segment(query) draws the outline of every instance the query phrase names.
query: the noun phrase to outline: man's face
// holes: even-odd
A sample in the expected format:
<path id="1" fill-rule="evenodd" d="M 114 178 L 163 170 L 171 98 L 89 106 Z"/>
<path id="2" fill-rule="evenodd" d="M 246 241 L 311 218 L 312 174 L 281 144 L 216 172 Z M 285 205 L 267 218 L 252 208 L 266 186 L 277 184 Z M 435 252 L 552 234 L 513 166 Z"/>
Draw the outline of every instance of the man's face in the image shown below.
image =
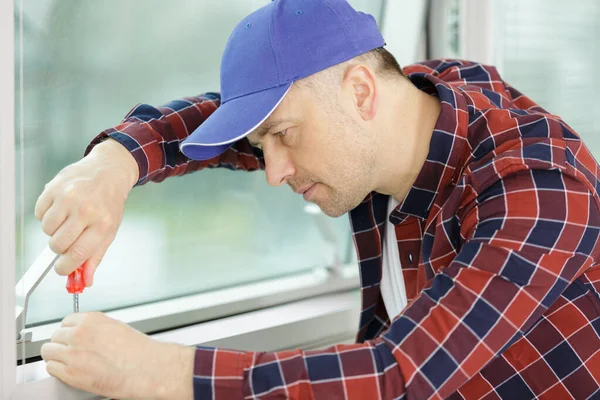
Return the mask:
<path id="1" fill-rule="evenodd" d="M 304 199 L 318 205 L 325 214 L 334 217 L 340 216 L 357 206 L 373 188 L 373 178 L 375 166 L 375 147 L 376 136 L 370 135 L 360 123 L 360 118 L 353 110 L 351 101 L 341 102 L 335 94 L 325 99 L 316 97 L 308 87 L 295 84 L 271 116 L 257 129 L 248 136 L 249 142 L 263 149 L 266 166 L 266 177 L 269 184 L 276 186 L 286 183 L 297 193 L 303 195 Z M 345 109 L 343 103 L 348 104 Z"/>

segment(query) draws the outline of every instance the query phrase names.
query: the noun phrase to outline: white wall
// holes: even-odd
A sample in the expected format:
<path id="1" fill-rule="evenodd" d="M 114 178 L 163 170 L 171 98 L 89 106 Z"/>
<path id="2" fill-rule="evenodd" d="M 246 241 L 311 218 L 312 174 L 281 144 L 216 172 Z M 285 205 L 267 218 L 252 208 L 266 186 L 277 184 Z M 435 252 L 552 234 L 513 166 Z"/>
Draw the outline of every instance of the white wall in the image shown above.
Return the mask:
<path id="1" fill-rule="evenodd" d="M 494 64 L 495 53 L 494 38 L 493 0 L 461 0 L 461 58 L 478 62 L 489 65 Z"/>
<path id="2" fill-rule="evenodd" d="M 387 0 L 385 6 L 383 20 L 380 27 L 384 38 L 387 44 L 386 48 L 396 57 L 401 66 L 424 60 L 425 38 L 424 32 L 425 22 L 426 0 Z"/>

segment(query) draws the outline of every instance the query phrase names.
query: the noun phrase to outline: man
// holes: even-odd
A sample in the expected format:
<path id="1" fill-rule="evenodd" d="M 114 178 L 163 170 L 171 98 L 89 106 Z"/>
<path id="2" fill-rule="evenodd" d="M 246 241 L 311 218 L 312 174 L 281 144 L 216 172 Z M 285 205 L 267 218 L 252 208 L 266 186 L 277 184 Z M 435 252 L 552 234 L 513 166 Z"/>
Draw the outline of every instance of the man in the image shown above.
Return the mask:
<path id="1" fill-rule="evenodd" d="M 102 133 L 92 143 L 82 160 L 62 170 L 40 196 L 35 211 L 54 251 L 62 254 L 56 270 L 65 276 L 84 262 L 89 283 L 121 220 L 126 197 L 133 186 L 211 167 L 264 171 L 270 185 L 287 185 L 334 218 L 349 211 L 360 265 L 363 306 L 356 345 L 338 345 L 322 351 L 259 353 L 158 343 L 123 324 L 96 313 L 69 315 L 41 351 L 49 372 L 73 386 L 115 398 L 244 398 L 347 399 L 444 398 L 590 398 L 597 395 L 600 378 L 599 217 L 598 164 L 572 128 L 502 81 L 495 68 L 465 61 L 428 61 L 401 69 L 387 51 L 373 18 L 353 10 L 344 0 L 275 0 L 238 23 L 226 47 L 221 64 L 221 95 L 209 94 L 174 102 L 161 109 L 139 104 L 121 124 Z"/>

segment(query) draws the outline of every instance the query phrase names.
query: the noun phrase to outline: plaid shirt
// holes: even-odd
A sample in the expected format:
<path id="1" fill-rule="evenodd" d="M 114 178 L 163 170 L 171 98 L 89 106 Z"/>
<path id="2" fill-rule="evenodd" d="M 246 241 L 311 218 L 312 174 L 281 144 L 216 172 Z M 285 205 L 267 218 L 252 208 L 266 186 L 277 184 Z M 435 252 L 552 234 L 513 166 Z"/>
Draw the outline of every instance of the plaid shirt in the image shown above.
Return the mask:
<path id="1" fill-rule="evenodd" d="M 350 215 L 361 275 L 362 311 L 356 345 L 338 345 L 319 351 L 246 352 L 202 347 L 197 347 L 193 380 L 195 398 L 230 399 L 242 398 L 347 399 L 394 399 L 398 398 L 507 399 L 582 399 L 600 396 L 600 309 L 599 226 L 598 165 L 577 134 L 558 117 L 549 113 L 503 81 L 494 67 L 458 60 L 435 60 L 405 67 L 405 73 L 418 88 L 440 98 L 442 105 L 425 165 L 404 201 L 387 216 L 388 196 L 372 192 Z M 206 161 L 190 161 L 178 151 L 178 144 L 220 105 L 217 93 L 182 99 L 158 108 L 138 104 L 120 125 L 101 133 L 86 151 L 109 135 L 127 147 L 139 163 L 140 184 L 211 167 L 250 170 L 264 169 L 262 154 L 243 139 L 219 157 Z M 387 217 L 394 224 L 409 304 L 390 322 L 380 292 L 384 231 Z"/>

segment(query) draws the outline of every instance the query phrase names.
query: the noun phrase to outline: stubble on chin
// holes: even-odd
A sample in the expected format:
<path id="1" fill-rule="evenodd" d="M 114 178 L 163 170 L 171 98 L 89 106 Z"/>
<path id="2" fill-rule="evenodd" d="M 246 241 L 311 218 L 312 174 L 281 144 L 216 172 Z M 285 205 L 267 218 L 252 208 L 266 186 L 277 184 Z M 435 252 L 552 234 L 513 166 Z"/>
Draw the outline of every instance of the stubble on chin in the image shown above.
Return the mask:
<path id="1" fill-rule="evenodd" d="M 339 217 L 347 213 L 358 206 L 364 199 L 364 197 L 358 196 L 352 196 L 356 198 L 345 197 L 338 193 L 332 192 L 328 197 L 324 199 L 316 199 L 315 203 L 321 210 L 325 214 L 330 217 L 335 218 Z"/>

